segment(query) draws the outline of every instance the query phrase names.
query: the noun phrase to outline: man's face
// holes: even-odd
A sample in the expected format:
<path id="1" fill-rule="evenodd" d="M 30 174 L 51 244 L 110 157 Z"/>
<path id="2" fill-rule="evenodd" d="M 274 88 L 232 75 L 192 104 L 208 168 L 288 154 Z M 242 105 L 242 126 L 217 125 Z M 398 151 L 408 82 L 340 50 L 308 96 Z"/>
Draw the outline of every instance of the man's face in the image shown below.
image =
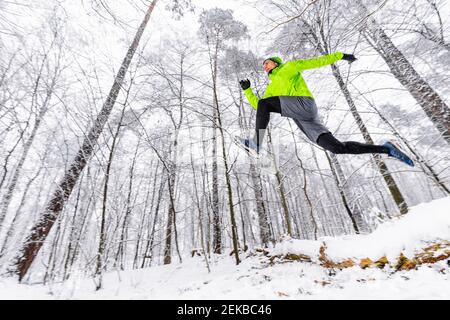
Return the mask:
<path id="1" fill-rule="evenodd" d="M 277 67 L 277 65 L 274 61 L 270 60 L 265 60 L 263 64 L 264 71 L 267 73 L 268 73 L 272 70 Z"/>

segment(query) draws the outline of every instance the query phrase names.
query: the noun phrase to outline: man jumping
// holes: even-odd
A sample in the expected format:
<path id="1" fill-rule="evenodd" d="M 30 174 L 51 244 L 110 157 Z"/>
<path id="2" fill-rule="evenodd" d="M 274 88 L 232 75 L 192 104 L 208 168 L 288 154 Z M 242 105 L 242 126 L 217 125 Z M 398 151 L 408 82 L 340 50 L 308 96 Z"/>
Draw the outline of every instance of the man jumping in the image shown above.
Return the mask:
<path id="1" fill-rule="evenodd" d="M 283 63 L 280 57 L 270 57 L 263 62 L 263 67 L 271 81 L 268 85 L 262 99 L 258 98 L 253 92 L 248 79 L 239 81 L 250 104 L 257 110 L 255 134 L 253 138 L 247 139 L 236 137 L 237 142 L 248 152 L 258 154 L 270 119 L 270 112 L 278 113 L 285 117 L 292 118 L 303 133 L 314 143 L 335 154 L 347 154 L 384 153 L 414 167 L 413 161 L 390 140 L 382 145 L 374 145 L 351 141 L 342 142 L 336 139 L 322 123 L 318 116 L 318 110 L 314 99 L 301 74 L 301 71 L 330 65 L 341 59 L 351 63 L 356 60 L 354 55 L 335 52 L 335 53 L 305 60 L 296 60 Z"/>

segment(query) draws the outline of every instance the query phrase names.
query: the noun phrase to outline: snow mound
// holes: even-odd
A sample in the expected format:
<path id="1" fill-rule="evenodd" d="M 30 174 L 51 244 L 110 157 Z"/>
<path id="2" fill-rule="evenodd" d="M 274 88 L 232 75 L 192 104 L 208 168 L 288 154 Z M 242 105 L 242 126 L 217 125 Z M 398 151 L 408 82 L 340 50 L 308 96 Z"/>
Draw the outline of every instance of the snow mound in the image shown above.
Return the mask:
<path id="1" fill-rule="evenodd" d="M 430 263 L 414 263 L 425 257 L 419 254 L 428 254 L 426 248 L 432 248 L 431 256 L 450 254 L 450 197 L 416 206 L 406 215 L 383 224 L 372 234 L 320 239 L 316 241 L 306 241 L 286 239 L 271 250 L 258 250 L 241 253 L 242 262 L 237 266 L 233 257 L 227 254 L 210 256 L 207 269 L 204 256 L 184 257 L 183 262 L 137 270 L 114 271 L 104 274 L 102 289 L 96 292 L 94 279 L 75 274 L 67 281 L 44 285 L 40 284 L 18 284 L 16 279 L 0 277 L 0 299 L 218 299 L 422 299 L 450 299 L 450 266 L 447 258 L 434 260 Z M 375 261 L 383 256 L 414 268 L 392 268 L 392 264 L 387 264 L 384 268 L 370 267 L 348 267 L 354 259 L 369 259 Z M 329 268 L 327 259 L 333 259 L 345 267 Z M 353 265 L 362 263 L 358 260 Z M 448 247 L 439 245 L 447 243 Z"/>
<path id="2" fill-rule="evenodd" d="M 326 256 L 333 261 L 341 261 L 347 259 L 354 259 L 358 260 L 370 258 L 374 262 L 384 257 L 389 261 L 396 261 L 400 256 L 413 257 L 427 249 L 431 245 L 441 244 L 435 248 L 441 254 L 447 252 L 444 248 L 450 249 L 450 197 L 439 199 L 412 207 L 407 214 L 393 219 L 382 224 L 371 234 L 349 235 L 336 238 L 324 237 L 316 241 L 288 239 L 276 245 L 274 249 L 270 251 L 270 255 L 276 256 L 293 254 L 310 256 L 311 260 L 316 262 L 320 261 L 321 253 L 320 251 L 326 249 Z"/>

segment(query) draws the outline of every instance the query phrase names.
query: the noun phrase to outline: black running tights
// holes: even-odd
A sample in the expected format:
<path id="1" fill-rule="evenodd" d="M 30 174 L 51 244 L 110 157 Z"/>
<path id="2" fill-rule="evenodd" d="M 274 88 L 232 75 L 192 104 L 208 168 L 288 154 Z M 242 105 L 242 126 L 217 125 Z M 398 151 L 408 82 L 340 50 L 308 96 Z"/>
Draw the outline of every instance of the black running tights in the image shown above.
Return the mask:
<path id="1" fill-rule="evenodd" d="M 330 133 L 323 133 L 318 137 L 317 144 L 323 148 L 333 153 L 338 154 L 354 154 L 377 153 L 389 153 L 389 148 L 379 145 L 366 144 L 357 142 L 351 141 L 342 142 L 338 140 Z"/>

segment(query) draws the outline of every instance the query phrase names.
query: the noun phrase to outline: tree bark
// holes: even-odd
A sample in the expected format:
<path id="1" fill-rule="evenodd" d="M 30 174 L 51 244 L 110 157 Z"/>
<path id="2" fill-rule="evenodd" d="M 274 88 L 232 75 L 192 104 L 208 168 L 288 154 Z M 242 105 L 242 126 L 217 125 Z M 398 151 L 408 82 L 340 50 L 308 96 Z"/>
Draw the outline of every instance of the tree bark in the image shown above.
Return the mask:
<path id="1" fill-rule="evenodd" d="M 217 136 L 218 108 L 216 105 L 216 88 L 214 86 L 213 90 L 214 99 L 213 118 L 213 126 L 212 149 L 212 202 L 213 224 L 213 252 L 217 254 L 221 254 L 222 250 L 221 229 L 219 206 L 218 168 L 217 149 Z M 217 59 L 217 51 L 218 49 L 216 45 L 215 59 Z M 214 70 L 212 70 L 213 74 L 213 78 L 217 76 L 214 75 Z M 213 87 L 216 81 L 214 78 L 213 83 Z"/>
<path id="2" fill-rule="evenodd" d="M 251 158 L 250 169 L 250 175 L 252 180 L 254 193 L 255 196 L 256 208 L 258 216 L 259 228 L 260 239 L 263 246 L 266 247 L 268 246 L 269 242 L 273 241 L 270 231 L 265 204 L 262 191 L 262 187 L 260 173 L 258 172 L 253 160 Z"/>

